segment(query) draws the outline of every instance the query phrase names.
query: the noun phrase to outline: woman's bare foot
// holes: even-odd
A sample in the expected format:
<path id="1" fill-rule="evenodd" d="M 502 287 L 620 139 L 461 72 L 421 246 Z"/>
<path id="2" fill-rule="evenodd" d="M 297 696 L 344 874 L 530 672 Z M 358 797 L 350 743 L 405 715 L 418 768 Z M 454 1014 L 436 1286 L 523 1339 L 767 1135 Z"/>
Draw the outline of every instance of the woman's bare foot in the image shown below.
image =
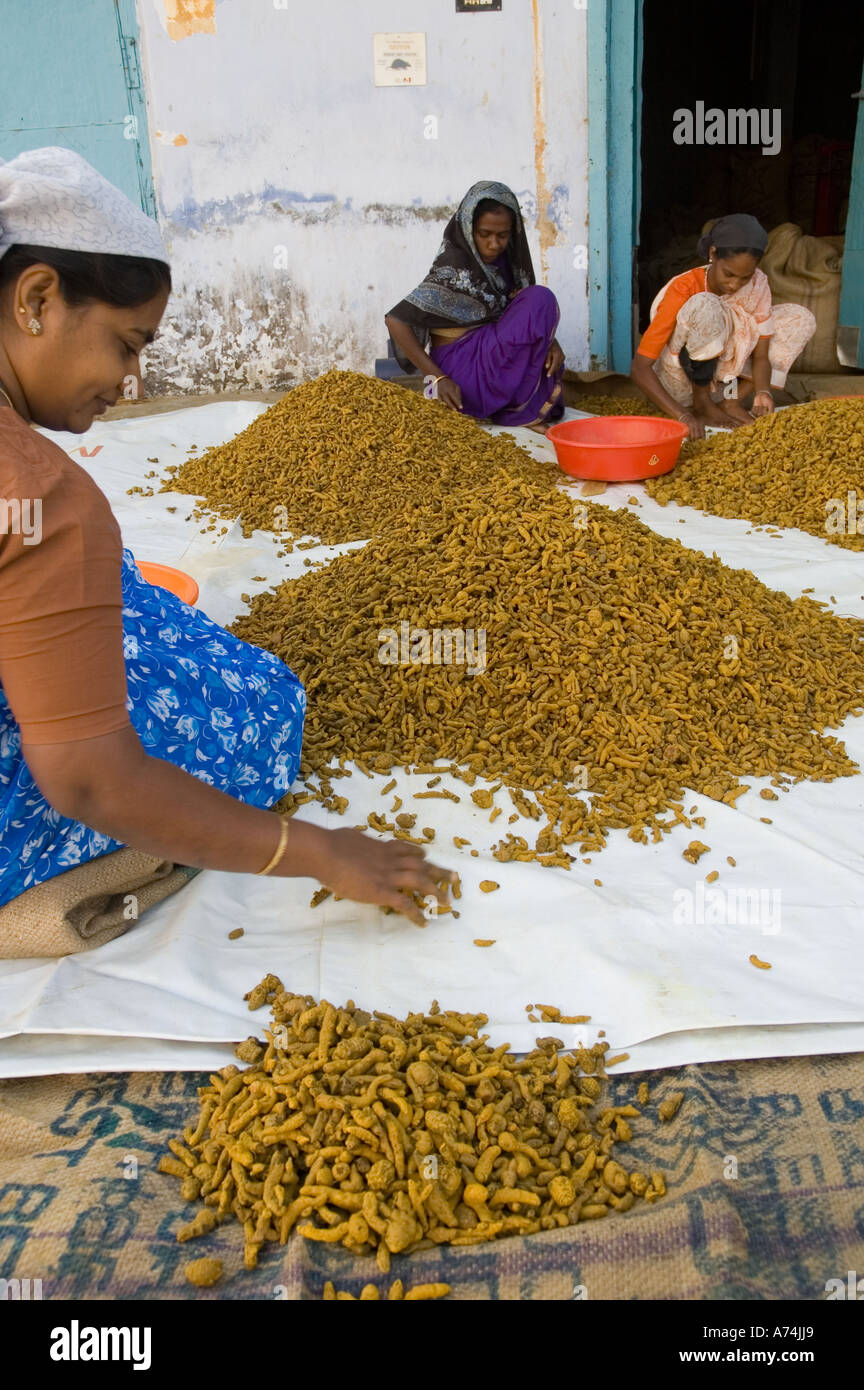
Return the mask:
<path id="1" fill-rule="evenodd" d="M 731 421 L 734 427 L 737 427 L 754 423 L 754 417 L 735 399 L 723 400 L 721 408 L 722 413 Z"/>
<path id="2" fill-rule="evenodd" d="M 729 429 L 732 422 L 726 413 L 722 410 L 720 405 L 712 400 L 710 387 L 694 384 L 691 411 L 702 428 L 709 426 Z"/>
<path id="3" fill-rule="evenodd" d="M 712 402 L 708 402 L 701 409 L 691 411 L 702 427 L 711 427 L 728 429 L 732 427 L 732 422 L 729 416 L 717 405 Z"/>

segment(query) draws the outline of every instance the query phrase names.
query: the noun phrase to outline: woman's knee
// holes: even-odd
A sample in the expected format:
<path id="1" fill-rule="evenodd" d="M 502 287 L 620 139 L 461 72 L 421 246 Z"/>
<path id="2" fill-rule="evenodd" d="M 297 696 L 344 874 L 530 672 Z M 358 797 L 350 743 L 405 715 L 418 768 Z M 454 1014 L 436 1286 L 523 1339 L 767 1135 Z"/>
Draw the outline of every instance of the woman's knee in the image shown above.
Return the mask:
<path id="1" fill-rule="evenodd" d="M 693 295 L 685 301 L 678 313 L 677 323 L 689 326 L 695 323 L 718 328 L 725 324 L 724 308 L 720 297 L 706 290 Z"/>
<path id="2" fill-rule="evenodd" d="M 773 307 L 773 313 L 775 324 L 775 332 L 782 327 L 788 332 L 791 330 L 795 337 L 800 339 L 803 343 L 808 342 L 815 333 L 818 325 L 816 317 L 806 306 L 795 304 L 786 304 Z"/>
<path id="3" fill-rule="evenodd" d="M 557 325 L 560 316 L 557 298 L 551 290 L 541 285 L 531 285 L 519 292 L 513 299 L 499 322 L 499 333 L 503 331 L 505 337 L 513 336 L 517 341 L 530 341 L 538 337 L 546 339 L 551 335 Z"/>
<path id="4" fill-rule="evenodd" d="M 546 286 L 535 284 L 527 287 L 519 292 L 519 297 L 525 299 L 525 301 L 557 310 L 558 304 L 555 294 Z"/>
<path id="5" fill-rule="evenodd" d="M 521 302 L 533 315 L 553 325 L 557 320 L 559 315 L 559 306 L 556 296 L 548 287 L 534 284 L 523 289 L 511 303 L 515 305 Z"/>

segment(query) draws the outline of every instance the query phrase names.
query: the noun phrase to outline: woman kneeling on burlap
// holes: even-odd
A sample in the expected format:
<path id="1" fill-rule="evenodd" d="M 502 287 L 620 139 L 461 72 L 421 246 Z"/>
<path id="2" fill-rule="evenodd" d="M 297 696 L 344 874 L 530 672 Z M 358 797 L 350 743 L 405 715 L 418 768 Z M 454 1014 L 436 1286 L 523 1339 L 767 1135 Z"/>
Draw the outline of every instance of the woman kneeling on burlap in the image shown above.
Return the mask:
<path id="1" fill-rule="evenodd" d="M 700 240 L 697 249 L 708 263 L 673 278 L 657 295 L 651 307 L 651 322 L 641 340 L 631 367 L 631 378 L 650 400 L 688 426 L 690 439 L 703 438 L 705 425 L 736 428 L 775 410 L 771 387 L 782 389 L 792 365 L 816 330 L 816 319 L 806 307 L 793 304 L 773 305 L 768 277 L 757 266 L 767 246 L 767 233 L 756 219 L 743 213 L 720 218 Z"/>
<path id="2" fill-rule="evenodd" d="M 41 531 L 0 525 L 0 910 L 67 872 L 127 846 L 170 865 L 315 878 L 346 898 L 395 908 L 424 923 L 409 894 L 437 895 L 440 873 L 406 842 L 380 843 L 352 829 L 330 831 L 266 811 L 288 790 L 298 771 L 306 700 L 300 681 L 273 655 L 240 641 L 173 595 L 146 582 L 122 540 L 108 501 L 88 473 L 30 425 L 81 433 L 123 394 L 123 381 L 138 376 L 140 351 L 153 338 L 169 298 L 170 275 L 157 226 L 77 154 L 53 147 L 29 152 L 0 166 L 0 495 L 41 517 Z M 18 939 L 6 955 L 51 954 Z"/>

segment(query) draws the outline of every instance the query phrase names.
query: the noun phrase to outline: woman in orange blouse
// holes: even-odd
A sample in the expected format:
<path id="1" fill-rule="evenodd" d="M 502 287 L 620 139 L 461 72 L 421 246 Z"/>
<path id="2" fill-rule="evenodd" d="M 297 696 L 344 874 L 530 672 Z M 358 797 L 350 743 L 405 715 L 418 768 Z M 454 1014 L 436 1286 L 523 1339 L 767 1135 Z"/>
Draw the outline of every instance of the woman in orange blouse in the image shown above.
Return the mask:
<path id="1" fill-rule="evenodd" d="M 690 439 L 702 438 L 706 425 L 735 428 L 775 409 L 771 387 L 783 388 L 791 366 L 815 331 L 816 321 L 808 309 L 798 305 L 773 306 L 768 278 L 758 266 L 767 244 L 767 234 L 756 219 L 743 213 L 720 218 L 698 242 L 699 255 L 707 255 L 707 264 L 672 278 L 651 305 L 651 323 L 641 340 L 631 367 L 632 380 L 649 399 L 688 426 Z"/>

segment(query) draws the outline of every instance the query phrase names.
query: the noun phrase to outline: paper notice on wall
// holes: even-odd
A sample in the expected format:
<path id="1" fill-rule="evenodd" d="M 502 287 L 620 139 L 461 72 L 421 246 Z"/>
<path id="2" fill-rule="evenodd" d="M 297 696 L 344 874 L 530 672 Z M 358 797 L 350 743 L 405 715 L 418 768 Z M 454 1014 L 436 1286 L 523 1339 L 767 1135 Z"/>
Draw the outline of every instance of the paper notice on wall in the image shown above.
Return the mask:
<path id="1" fill-rule="evenodd" d="M 427 85 L 426 63 L 426 33 L 390 33 L 374 35 L 374 82 L 376 86 Z"/>

